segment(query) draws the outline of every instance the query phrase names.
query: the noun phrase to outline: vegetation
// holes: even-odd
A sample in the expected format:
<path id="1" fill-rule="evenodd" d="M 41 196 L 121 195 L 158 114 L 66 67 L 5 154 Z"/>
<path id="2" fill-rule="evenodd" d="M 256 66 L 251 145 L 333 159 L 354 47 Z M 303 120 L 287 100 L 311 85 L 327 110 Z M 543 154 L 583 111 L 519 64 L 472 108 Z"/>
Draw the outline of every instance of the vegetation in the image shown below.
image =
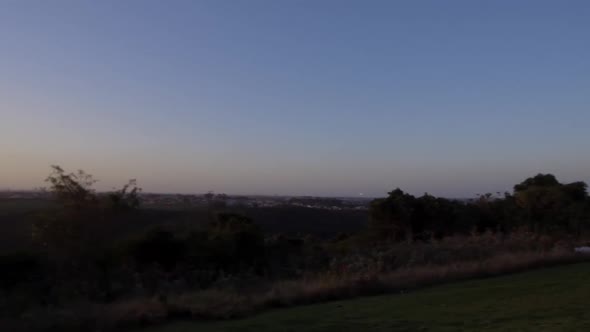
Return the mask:
<path id="1" fill-rule="evenodd" d="M 468 203 L 436 197 L 426 194 L 417 198 L 398 189 L 390 192 L 387 198 L 374 200 L 371 205 L 369 227 L 376 238 L 396 241 L 403 240 L 423 240 L 433 237 L 438 238 L 459 233 L 464 233 L 474 230 L 481 232 L 487 230 L 506 232 L 519 228 L 524 228 L 539 233 L 551 233 L 556 232 L 580 235 L 590 227 L 590 201 L 586 190 L 588 186 L 583 182 L 576 182 L 562 185 L 552 174 L 539 174 L 514 186 L 514 194 L 505 193 L 503 197 L 495 197 L 491 194 L 480 195 L 478 199 Z"/>
<path id="2" fill-rule="evenodd" d="M 331 232 L 279 232 L 258 220 L 268 220 L 268 209 L 229 208 L 212 193 L 206 195 L 209 203 L 205 211 L 186 211 L 181 214 L 182 222 L 168 223 L 166 218 L 179 213 L 172 211 L 150 217 L 158 222 L 142 223 L 146 211 L 141 208 L 141 190 L 133 179 L 120 189 L 107 193 L 98 193 L 93 189 L 94 177 L 84 172 L 69 173 L 54 165 L 47 180 L 53 201 L 31 214 L 30 245 L 0 255 L 0 270 L 9 272 L 0 275 L 0 317 L 28 326 L 38 324 L 41 329 L 54 325 L 63 329 L 133 326 L 179 317 L 199 319 L 221 319 L 249 315 L 264 309 L 400 291 L 469 278 L 490 276 L 555 264 L 576 262 L 586 258 L 574 253 L 573 247 L 581 243 L 590 229 L 590 200 L 584 183 L 561 184 L 554 176 L 540 174 L 514 186 L 514 192 L 498 196 L 486 194 L 473 201 L 458 201 L 426 195 L 416 197 L 397 189 L 371 203 L 365 227 L 357 230 L 330 221 Z M 280 206 L 274 210 L 291 211 L 290 217 L 316 224 L 338 215 L 315 209 L 290 210 Z M 357 218 L 359 211 L 349 211 L 346 218 Z M 309 204 L 308 198 L 300 198 L 296 204 Z"/>
<path id="3" fill-rule="evenodd" d="M 226 331 L 324 331 L 459 331 L 584 331 L 590 328 L 590 318 L 587 314 L 587 297 L 590 292 L 590 286 L 587 281 L 590 277 L 590 264 L 578 264 L 570 266 L 540 270 L 491 279 L 464 282 L 403 294 L 380 296 L 287 309 L 277 310 L 246 319 L 213 323 L 195 323 L 185 322 L 147 329 L 146 332 L 180 332 L 199 331 L 203 332 Z"/>

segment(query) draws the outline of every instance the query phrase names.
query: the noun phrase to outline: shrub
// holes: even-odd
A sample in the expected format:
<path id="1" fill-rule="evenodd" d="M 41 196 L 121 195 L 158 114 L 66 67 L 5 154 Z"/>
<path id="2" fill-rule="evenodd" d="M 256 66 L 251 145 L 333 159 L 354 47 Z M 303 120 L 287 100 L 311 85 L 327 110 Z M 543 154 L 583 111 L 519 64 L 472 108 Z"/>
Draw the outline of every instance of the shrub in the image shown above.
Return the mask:
<path id="1" fill-rule="evenodd" d="M 0 255 L 0 288 L 5 291 L 9 290 L 20 284 L 30 282 L 41 277 L 42 271 L 42 265 L 40 257 L 32 253 L 24 252 L 17 252 L 15 253 Z"/>
<path id="2" fill-rule="evenodd" d="M 156 228 L 147 232 L 140 238 L 130 245 L 131 254 L 138 266 L 143 269 L 156 263 L 167 271 L 171 270 L 184 258 L 186 251 L 186 247 L 183 241 L 179 239 L 170 231 L 165 230 L 161 228 Z"/>

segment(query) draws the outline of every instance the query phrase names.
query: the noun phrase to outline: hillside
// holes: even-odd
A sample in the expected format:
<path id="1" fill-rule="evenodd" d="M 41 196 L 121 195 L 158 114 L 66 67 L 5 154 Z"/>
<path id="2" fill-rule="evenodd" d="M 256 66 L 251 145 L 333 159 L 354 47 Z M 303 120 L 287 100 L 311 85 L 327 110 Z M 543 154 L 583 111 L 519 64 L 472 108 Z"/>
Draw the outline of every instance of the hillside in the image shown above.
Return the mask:
<path id="1" fill-rule="evenodd" d="M 458 283 L 405 294 L 381 296 L 280 310 L 271 311 L 248 319 L 214 323 L 197 323 L 183 322 L 145 330 L 147 332 L 162 332 L 273 331 L 418 331 L 590 331 L 589 299 L 590 295 L 590 264 L 580 264 L 539 270 L 502 277 Z"/>

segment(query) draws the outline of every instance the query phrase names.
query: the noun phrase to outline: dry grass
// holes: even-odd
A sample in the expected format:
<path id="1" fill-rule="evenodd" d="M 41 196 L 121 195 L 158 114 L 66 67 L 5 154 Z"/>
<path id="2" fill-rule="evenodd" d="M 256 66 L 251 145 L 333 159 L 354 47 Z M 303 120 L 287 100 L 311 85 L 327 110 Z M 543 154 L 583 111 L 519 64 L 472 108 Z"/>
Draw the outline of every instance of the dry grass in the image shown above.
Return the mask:
<path id="1" fill-rule="evenodd" d="M 286 307 L 372 295 L 405 292 L 434 285 L 468 279 L 495 276 L 537 268 L 588 260 L 588 256 L 576 254 L 571 247 L 550 239 L 522 233 L 500 238 L 489 234 L 478 236 L 449 238 L 438 242 L 415 244 L 395 244 L 387 251 L 395 253 L 394 260 L 386 255 L 378 254 L 366 259 L 362 256 L 355 257 L 345 269 L 331 269 L 299 279 L 274 282 L 263 287 L 255 286 L 245 292 L 230 288 L 211 289 L 202 291 L 149 298 L 136 298 L 105 305 L 78 306 L 65 310 L 61 320 L 76 328 L 92 326 L 104 329 L 150 325 L 174 319 L 218 320 L 244 317 L 269 308 Z M 51 316 L 53 320 L 56 315 L 45 313 L 36 316 Z M 66 331 L 65 326 L 58 322 L 53 325 L 64 327 L 59 331 Z"/>
<path id="2" fill-rule="evenodd" d="M 319 276 L 317 278 L 298 281 L 283 282 L 275 284 L 269 292 L 262 297 L 262 306 L 286 306 L 319 302 L 368 295 L 408 291 L 413 289 L 461 280 L 494 276 L 521 271 L 533 268 L 576 262 L 586 258 L 564 248 L 560 248 L 545 252 L 531 252 L 512 254 L 504 254 L 481 261 L 460 262 L 446 265 L 435 265 L 405 268 L 386 273 L 376 274 L 336 275 L 332 274 Z"/>
<path id="3" fill-rule="evenodd" d="M 149 325 L 161 322 L 168 318 L 168 308 L 164 302 L 156 299 L 135 299 L 126 301 L 119 302 L 103 308 L 103 315 L 104 321 L 119 326 Z"/>
<path id="4" fill-rule="evenodd" d="M 105 317 L 111 326 L 145 325 L 175 318 L 207 320 L 229 319 L 247 316 L 269 308 L 294 306 L 372 295 L 405 292 L 420 288 L 467 279 L 489 277 L 522 271 L 534 268 L 585 261 L 587 257 L 576 254 L 565 248 L 556 248 L 550 251 L 503 254 L 481 261 L 460 262 L 446 265 L 438 265 L 404 268 L 388 273 L 374 274 L 350 274 L 340 275 L 328 273 L 305 279 L 276 282 L 260 293 L 247 295 L 227 290 L 210 290 L 180 295 L 164 300 L 147 299 L 130 301 L 117 304 L 106 309 L 108 313 Z"/>

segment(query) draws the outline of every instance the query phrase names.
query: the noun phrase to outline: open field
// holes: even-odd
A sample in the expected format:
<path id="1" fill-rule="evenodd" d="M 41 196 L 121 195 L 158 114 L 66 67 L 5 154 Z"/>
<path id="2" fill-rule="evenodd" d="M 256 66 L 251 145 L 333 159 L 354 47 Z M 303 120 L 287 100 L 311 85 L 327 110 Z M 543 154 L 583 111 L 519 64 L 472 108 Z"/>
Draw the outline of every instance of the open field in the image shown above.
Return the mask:
<path id="1" fill-rule="evenodd" d="M 247 319 L 212 323 L 182 322 L 144 330 L 148 332 L 172 332 L 257 331 L 471 331 L 590 331 L 590 314 L 588 305 L 590 297 L 590 263 L 579 264 L 538 270 L 502 277 L 457 283 L 405 294 L 380 296 L 272 311 Z"/>

